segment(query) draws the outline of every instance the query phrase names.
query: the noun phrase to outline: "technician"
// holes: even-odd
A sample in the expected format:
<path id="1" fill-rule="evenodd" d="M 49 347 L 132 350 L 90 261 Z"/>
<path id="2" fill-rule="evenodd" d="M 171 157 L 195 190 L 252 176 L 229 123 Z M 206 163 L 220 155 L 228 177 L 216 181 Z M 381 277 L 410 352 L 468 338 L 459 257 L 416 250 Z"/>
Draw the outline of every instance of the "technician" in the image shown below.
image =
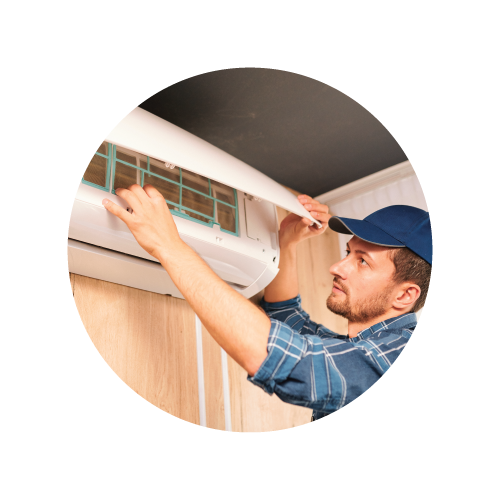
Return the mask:
<path id="1" fill-rule="evenodd" d="M 318 419 L 343 407 L 364 392 L 386 372 L 406 345 L 417 323 L 415 314 L 424 304 L 430 280 L 432 251 L 431 229 L 428 213 L 414 207 L 399 205 L 384 208 L 361 220 L 329 216 L 327 207 L 307 196 L 299 196 L 299 200 L 315 219 L 325 224 L 321 229 L 310 225 L 309 219 L 290 214 L 282 221 L 280 229 L 280 272 L 266 289 L 261 309 L 243 297 L 218 277 L 198 255 L 180 238 L 173 218 L 162 195 L 152 185 L 133 185 L 126 189 L 117 189 L 116 193 L 133 209 L 130 213 L 107 199 L 102 200 L 105 208 L 125 222 L 142 248 L 159 260 L 208 331 L 222 348 L 248 372 L 250 381 L 286 402 L 313 409 L 313 419 Z M 335 231 L 355 236 L 348 242 L 345 258 L 330 267 L 333 278 L 332 292 L 327 300 L 327 308 L 348 319 L 348 336 L 339 335 L 313 322 L 301 308 L 296 267 L 296 245 L 305 239 L 323 233 L 327 224 Z"/>

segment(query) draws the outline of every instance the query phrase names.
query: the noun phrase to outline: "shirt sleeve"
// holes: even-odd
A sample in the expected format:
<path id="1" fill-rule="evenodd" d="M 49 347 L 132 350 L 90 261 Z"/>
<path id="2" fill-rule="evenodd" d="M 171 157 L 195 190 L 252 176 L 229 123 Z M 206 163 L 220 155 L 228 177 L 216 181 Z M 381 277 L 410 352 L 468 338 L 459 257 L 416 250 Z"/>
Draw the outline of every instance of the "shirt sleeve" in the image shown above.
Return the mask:
<path id="1" fill-rule="evenodd" d="M 382 376 L 385 370 L 365 347 L 335 338 L 326 340 L 320 336 L 298 333 L 287 323 L 271 318 L 271 327 L 267 345 L 268 355 L 253 377 L 247 379 L 269 394 L 275 394 L 285 402 L 318 410 L 333 412 L 346 405 L 365 391 Z"/>
<path id="2" fill-rule="evenodd" d="M 261 301 L 261 306 L 270 319 L 275 319 L 290 326 L 291 329 L 300 334 L 309 334 L 316 335 L 320 334 L 320 330 L 333 334 L 332 332 L 321 325 L 316 323 L 310 319 L 310 316 L 301 308 L 301 298 L 299 294 L 297 297 L 285 301 L 272 303 L 266 302 L 263 298 Z"/>

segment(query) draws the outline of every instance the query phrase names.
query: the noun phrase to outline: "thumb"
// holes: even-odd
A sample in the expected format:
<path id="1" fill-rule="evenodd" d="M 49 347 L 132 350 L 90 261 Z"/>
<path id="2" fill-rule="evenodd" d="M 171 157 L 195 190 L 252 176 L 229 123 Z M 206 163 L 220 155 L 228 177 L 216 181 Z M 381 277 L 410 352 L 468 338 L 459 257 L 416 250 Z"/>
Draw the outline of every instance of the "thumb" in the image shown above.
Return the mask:
<path id="1" fill-rule="evenodd" d="M 105 198 L 102 201 L 103 206 L 110 212 L 127 224 L 132 220 L 132 215 L 126 210 L 116 204 Z"/>

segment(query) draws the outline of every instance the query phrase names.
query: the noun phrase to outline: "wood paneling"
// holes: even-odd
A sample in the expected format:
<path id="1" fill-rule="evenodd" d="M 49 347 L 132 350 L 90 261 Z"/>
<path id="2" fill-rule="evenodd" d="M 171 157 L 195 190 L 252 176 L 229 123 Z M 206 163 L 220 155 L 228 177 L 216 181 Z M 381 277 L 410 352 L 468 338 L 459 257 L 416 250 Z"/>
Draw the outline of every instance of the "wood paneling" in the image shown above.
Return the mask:
<path id="1" fill-rule="evenodd" d="M 206 408 L 206 417 L 207 427 L 221 430 L 225 430 L 224 402 L 222 377 L 221 348 L 210 335 L 203 325 L 202 330 L 204 377 L 204 381 Z"/>
<path id="2" fill-rule="evenodd" d="M 193 423 L 199 423 L 198 387 L 197 376 L 195 324 L 194 313 L 186 301 L 77 275 L 74 282 L 74 298 L 85 328 L 102 357 L 122 380 L 141 396 L 158 407 L 175 416 Z"/>

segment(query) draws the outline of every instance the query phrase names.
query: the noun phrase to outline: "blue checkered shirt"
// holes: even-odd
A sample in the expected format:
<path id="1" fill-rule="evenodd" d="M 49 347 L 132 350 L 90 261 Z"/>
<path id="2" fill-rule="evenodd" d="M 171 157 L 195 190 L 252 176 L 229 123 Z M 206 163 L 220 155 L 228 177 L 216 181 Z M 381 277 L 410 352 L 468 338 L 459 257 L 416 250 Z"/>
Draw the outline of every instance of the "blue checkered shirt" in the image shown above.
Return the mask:
<path id="1" fill-rule="evenodd" d="M 301 299 L 298 295 L 295 299 L 275 303 L 261 302 L 262 307 L 271 320 L 271 327 L 267 345 L 268 355 L 254 376 L 247 379 L 268 393 L 275 394 L 285 402 L 313 409 L 313 419 L 316 420 L 334 412 L 352 401 L 374 384 L 392 365 L 407 343 L 417 323 L 415 313 L 409 313 L 381 322 L 363 330 L 353 338 L 337 334 L 323 326 L 311 321 L 309 316 L 301 307 Z"/>

